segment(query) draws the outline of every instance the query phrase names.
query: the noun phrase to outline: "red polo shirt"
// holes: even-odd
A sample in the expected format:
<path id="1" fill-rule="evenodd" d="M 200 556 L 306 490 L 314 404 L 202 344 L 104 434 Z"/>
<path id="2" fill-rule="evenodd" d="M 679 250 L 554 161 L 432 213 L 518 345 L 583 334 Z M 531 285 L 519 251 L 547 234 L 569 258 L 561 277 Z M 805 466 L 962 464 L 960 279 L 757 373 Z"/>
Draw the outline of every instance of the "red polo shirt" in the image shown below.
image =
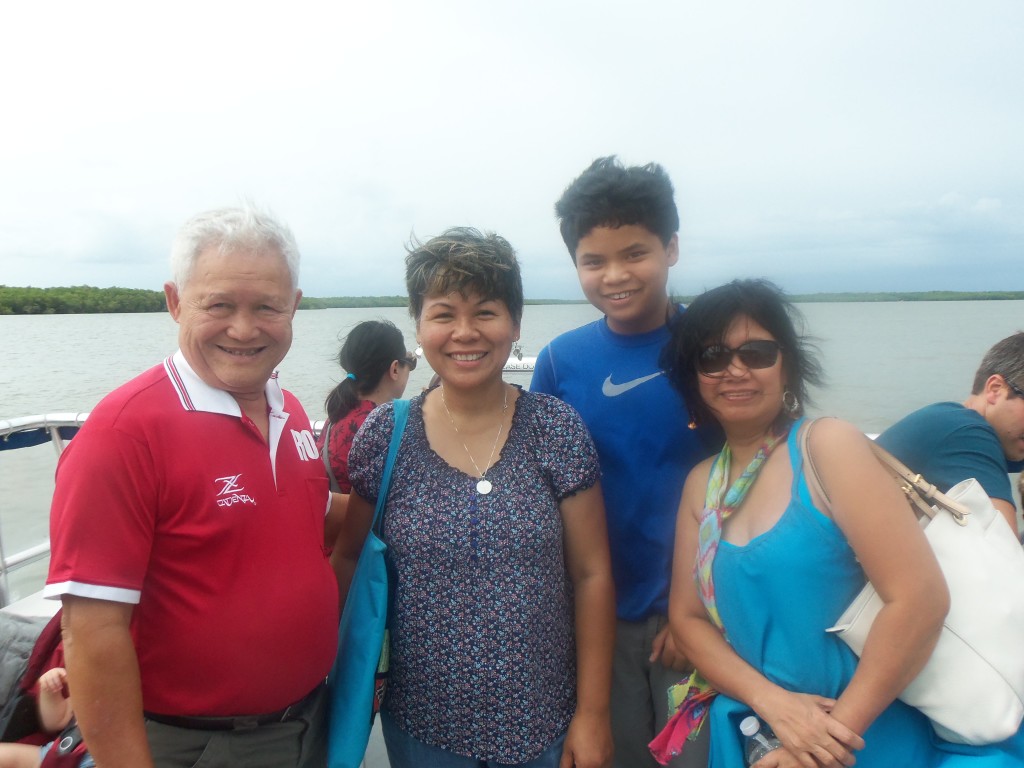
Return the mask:
<path id="1" fill-rule="evenodd" d="M 337 649 L 337 585 L 322 544 L 328 483 L 305 412 L 294 396 L 282 390 L 274 376 L 265 387 L 270 410 L 269 444 L 228 393 L 208 386 L 191 370 L 180 352 L 111 393 L 98 406 L 59 460 L 51 518 L 52 557 L 45 596 L 73 595 L 136 604 L 131 625 L 141 668 L 144 709 L 162 714 L 213 716 L 256 714 L 276 711 L 301 698 L 328 674 Z"/>

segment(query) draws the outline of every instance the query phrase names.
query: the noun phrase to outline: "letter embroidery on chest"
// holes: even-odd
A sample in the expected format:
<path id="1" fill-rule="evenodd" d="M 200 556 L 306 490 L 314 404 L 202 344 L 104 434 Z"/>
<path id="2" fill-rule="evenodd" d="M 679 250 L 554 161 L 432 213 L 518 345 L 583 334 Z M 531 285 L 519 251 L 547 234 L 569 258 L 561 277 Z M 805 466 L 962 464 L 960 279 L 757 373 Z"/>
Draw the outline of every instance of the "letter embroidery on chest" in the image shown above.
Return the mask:
<path id="1" fill-rule="evenodd" d="M 256 504 L 255 499 L 251 496 L 244 493 L 245 488 L 240 483 L 241 474 L 231 476 L 227 476 L 215 479 L 215 483 L 219 486 L 216 502 L 219 507 L 230 507 L 236 504 Z"/>
<path id="2" fill-rule="evenodd" d="M 319 461 L 320 457 L 313 434 L 308 430 L 297 431 L 292 429 L 291 431 L 300 459 L 307 461 Z"/>

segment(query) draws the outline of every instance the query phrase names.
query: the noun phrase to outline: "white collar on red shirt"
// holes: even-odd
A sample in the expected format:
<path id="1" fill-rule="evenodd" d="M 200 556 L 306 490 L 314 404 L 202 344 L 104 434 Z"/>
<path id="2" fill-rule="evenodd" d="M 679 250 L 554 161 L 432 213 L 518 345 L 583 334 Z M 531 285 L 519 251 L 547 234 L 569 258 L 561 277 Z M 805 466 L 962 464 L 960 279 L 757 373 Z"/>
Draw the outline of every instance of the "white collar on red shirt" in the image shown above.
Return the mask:
<path id="1" fill-rule="evenodd" d="M 179 349 L 174 355 L 165 359 L 164 367 L 184 409 L 191 411 L 201 411 L 241 417 L 241 409 L 234 397 L 226 391 L 210 386 L 195 373 Z M 278 380 L 278 374 L 275 370 L 265 387 L 265 393 L 271 416 L 288 416 L 284 411 L 284 396 Z"/>
<path id="2" fill-rule="evenodd" d="M 242 418 L 241 408 L 234 397 L 227 392 L 210 386 L 197 375 L 188 363 L 179 349 L 174 355 L 165 359 L 164 368 L 185 410 L 208 412 Z M 276 455 L 285 426 L 290 416 L 284 409 L 284 396 L 275 370 L 265 387 L 265 393 L 270 411 L 268 441 L 269 453 L 276 483 Z"/>

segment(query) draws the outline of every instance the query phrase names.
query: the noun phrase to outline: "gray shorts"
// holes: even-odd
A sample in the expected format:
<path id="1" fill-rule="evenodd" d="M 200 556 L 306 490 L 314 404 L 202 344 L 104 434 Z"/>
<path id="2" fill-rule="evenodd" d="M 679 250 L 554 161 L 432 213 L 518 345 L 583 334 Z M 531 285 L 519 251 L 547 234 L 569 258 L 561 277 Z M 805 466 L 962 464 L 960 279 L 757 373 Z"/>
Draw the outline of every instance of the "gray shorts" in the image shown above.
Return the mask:
<path id="1" fill-rule="evenodd" d="M 660 768 L 651 755 L 647 745 L 667 722 L 669 716 L 667 694 L 668 687 L 679 682 L 683 675 L 656 662 L 648 662 L 654 637 L 667 623 L 666 616 L 653 616 L 641 622 L 617 621 L 613 666 L 611 701 L 612 729 L 615 749 L 614 764 L 616 768 Z M 669 762 L 669 768 L 706 768 L 708 760 L 708 743 L 710 728 L 705 727 L 695 742 L 688 744 L 683 754 Z"/>

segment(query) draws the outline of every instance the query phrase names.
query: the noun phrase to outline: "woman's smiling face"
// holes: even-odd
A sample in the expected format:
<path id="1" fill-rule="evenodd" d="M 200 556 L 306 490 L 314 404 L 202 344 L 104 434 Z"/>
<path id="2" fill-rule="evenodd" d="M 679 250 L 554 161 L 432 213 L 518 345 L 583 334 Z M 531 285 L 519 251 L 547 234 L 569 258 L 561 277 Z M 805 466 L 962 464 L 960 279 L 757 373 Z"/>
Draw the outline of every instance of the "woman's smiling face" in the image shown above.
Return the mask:
<path id="1" fill-rule="evenodd" d="M 732 423 L 753 423 L 769 425 L 777 418 L 782 409 L 782 398 L 786 383 L 782 363 L 785 350 L 781 350 L 773 365 L 763 368 L 748 368 L 742 361 L 740 355 L 733 354 L 727 367 L 719 373 L 712 375 L 698 373 L 698 384 L 701 397 L 725 429 Z M 758 323 L 746 315 L 740 315 L 733 320 L 720 342 L 724 347 L 735 350 L 749 341 L 776 341 L 772 335 Z"/>
<path id="2" fill-rule="evenodd" d="M 503 300 L 484 297 L 477 293 L 464 294 L 455 291 L 445 295 L 424 297 L 422 310 L 417 323 L 417 333 L 425 358 L 446 385 L 457 387 L 482 385 L 494 378 L 500 378 L 520 329 Z"/>

